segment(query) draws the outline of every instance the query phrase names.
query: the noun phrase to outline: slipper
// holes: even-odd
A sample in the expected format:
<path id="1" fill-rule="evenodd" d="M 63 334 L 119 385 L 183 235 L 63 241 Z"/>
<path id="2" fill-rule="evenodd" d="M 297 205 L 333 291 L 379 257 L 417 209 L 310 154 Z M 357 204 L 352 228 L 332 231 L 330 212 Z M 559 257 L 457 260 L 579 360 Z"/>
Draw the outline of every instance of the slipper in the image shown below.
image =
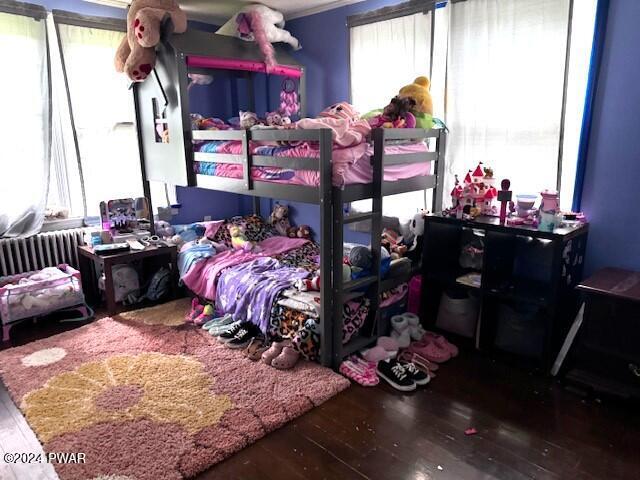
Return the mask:
<path id="1" fill-rule="evenodd" d="M 402 317 L 406 319 L 409 325 L 409 332 L 412 340 L 419 340 L 423 338 L 426 332 L 420 323 L 420 319 L 417 315 L 413 313 L 408 312 L 401 315 Z"/>
<path id="2" fill-rule="evenodd" d="M 451 357 L 455 357 L 460 353 L 457 347 L 451 343 L 443 336 L 430 331 L 425 331 L 425 333 L 421 340 L 429 339 L 435 343 L 441 348 L 445 349 L 449 352 Z"/>
<path id="3" fill-rule="evenodd" d="M 382 347 L 385 351 L 390 352 L 397 352 L 399 349 L 398 341 L 394 338 L 386 336 L 382 336 L 377 339 L 377 346 Z"/>
<path id="4" fill-rule="evenodd" d="M 360 351 L 362 356 L 367 361 L 376 363 L 383 360 L 387 360 L 390 358 L 394 358 L 389 356 L 389 352 L 380 346 L 377 346 L 372 348 Z"/>
<path id="5" fill-rule="evenodd" d="M 391 337 L 395 339 L 400 347 L 404 348 L 408 347 L 411 341 L 410 331 L 408 321 L 401 315 L 393 315 L 390 320 L 392 329 Z"/>
<path id="6" fill-rule="evenodd" d="M 243 355 L 252 361 L 259 361 L 262 355 L 269 347 L 269 346 L 262 337 L 255 337 L 243 351 Z"/>
<path id="7" fill-rule="evenodd" d="M 370 363 L 365 361 L 361 362 L 357 361 L 356 358 L 346 360 L 342 362 L 339 368 L 339 372 L 344 375 L 344 376 L 365 387 L 378 385 L 379 379 L 375 371 L 375 367 L 370 368 Z"/>
<path id="8" fill-rule="evenodd" d="M 287 340 L 283 340 L 278 342 L 273 342 L 269 348 L 262 353 L 261 358 L 264 363 L 271 366 L 271 362 L 280 354 L 285 347 L 290 345 L 290 342 Z"/>
<path id="9" fill-rule="evenodd" d="M 278 356 L 272 360 L 271 365 L 275 368 L 284 370 L 293 368 L 296 364 L 300 356 L 300 353 L 290 346 L 286 346 Z"/>
<path id="10" fill-rule="evenodd" d="M 429 341 L 420 341 L 411 343 L 407 350 L 412 353 L 416 353 L 419 355 L 432 362 L 439 363 L 443 363 L 447 361 L 452 357 L 449 351 L 439 347 L 436 343 Z"/>
<path id="11" fill-rule="evenodd" d="M 227 325 L 233 322 L 233 318 L 231 314 L 228 313 L 221 317 L 214 318 L 203 324 L 202 329 L 208 330 L 215 326 L 220 326 Z"/>

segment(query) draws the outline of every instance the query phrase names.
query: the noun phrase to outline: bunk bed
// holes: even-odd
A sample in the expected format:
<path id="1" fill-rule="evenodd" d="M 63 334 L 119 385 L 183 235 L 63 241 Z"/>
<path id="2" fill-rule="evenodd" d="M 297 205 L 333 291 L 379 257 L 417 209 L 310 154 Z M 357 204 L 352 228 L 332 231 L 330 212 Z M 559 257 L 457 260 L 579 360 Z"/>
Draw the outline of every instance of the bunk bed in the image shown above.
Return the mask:
<path id="1" fill-rule="evenodd" d="M 255 213 L 260 214 L 260 197 L 314 204 L 319 206 L 320 282 L 320 362 L 337 368 L 343 358 L 369 345 L 385 332 L 386 327 L 381 320 L 380 293 L 409 280 L 419 267 L 415 265 L 404 275 L 383 279 L 380 270 L 381 252 L 382 208 L 384 196 L 412 191 L 433 190 L 432 210 L 440 211 L 442 206 L 442 181 L 446 141 L 445 130 L 399 129 L 372 129 L 367 158 L 366 182 L 335 181 L 332 133 L 329 129 L 191 130 L 187 73 L 230 72 L 247 81 L 250 110 L 255 96 L 253 75 L 266 71 L 258 46 L 238 39 L 191 30 L 183 34 L 173 36 L 169 20 L 163 27 L 163 36 L 157 51 L 157 62 L 154 73 L 147 81 L 134 86 L 139 145 L 146 196 L 150 197 L 149 180 L 253 196 Z M 342 281 L 344 230 L 346 224 L 370 221 L 372 272 L 357 280 Z M 369 316 L 361 329 L 348 343 L 343 344 L 342 320 L 343 304 L 364 294 L 370 300 Z M 262 154 L 255 146 L 266 142 L 308 142 L 314 147 L 311 155 L 300 157 Z M 302 102 L 304 102 L 304 69 L 283 48 L 276 47 L 277 66 L 269 73 L 299 79 Z M 256 168 L 284 169 L 311 174 L 307 182 L 292 182 L 264 179 L 254 173 Z M 202 142 L 231 142 L 234 146 L 233 153 L 211 153 L 197 149 Z M 371 212 L 345 214 L 344 204 L 363 199 L 372 199 Z M 231 176 L 207 175 L 201 167 L 205 164 L 233 165 L 235 174 Z M 420 175 L 410 175 L 410 168 L 402 175 L 386 179 L 385 170 L 419 166 Z M 396 146 L 401 142 L 424 143 L 430 146 L 422 151 L 405 152 Z M 169 143 L 162 143 L 155 128 L 159 122 L 169 130 Z"/>

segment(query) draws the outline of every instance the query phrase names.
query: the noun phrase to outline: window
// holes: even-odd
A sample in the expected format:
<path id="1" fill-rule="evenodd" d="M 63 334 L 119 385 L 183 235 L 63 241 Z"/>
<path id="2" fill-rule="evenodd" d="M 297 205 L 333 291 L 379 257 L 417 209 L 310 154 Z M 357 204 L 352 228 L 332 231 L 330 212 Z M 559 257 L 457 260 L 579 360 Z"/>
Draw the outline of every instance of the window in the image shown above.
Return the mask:
<path id="1" fill-rule="evenodd" d="M 5 69 L 10 69 L 11 75 L 5 70 L 0 77 L 0 103 L 2 107 L 0 118 L 0 129 L 2 136 L 0 148 L 0 235 L 14 236 L 38 232 L 43 219 L 42 212 L 45 201 L 49 151 L 50 124 L 48 58 L 44 9 L 35 8 L 16 9 L 16 14 L 0 11 L 0 61 Z"/>
<path id="2" fill-rule="evenodd" d="M 52 44 L 60 46 L 60 51 L 54 53 L 53 75 L 54 81 L 54 146 L 50 185 L 49 203 L 61 204 L 70 208 L 72 216 L 99 216 L 99 202 L 104 200 L 142 196 L 143 192 L 135 123 L 135 113 L 133 99 L 126 77 L 117 73 L 113 67 L 114 53 L 125 33 L 122 31 L 66 24 L 56 19 L 55 29 L 50 29 Z M 77 140 L 77 151 L 74 141 L 74 126 Z"/>
<path id="3" fill-rule="evenodd" d="M 350 60 L 352 103 L 357 110 L 363 113 L 385 106 L 400 86 L 410 83 L 418 76 L 429 74 L 431 62 L 432 12 L 427 11 L 376 22 L 352 26 L 350 30 Z M 420 210 L 426 207 L 426 192 L 410 192 L 386 197 L 383 203 L 383 214 L 407 220 Z M 352 202 L 351 208 L 357 211 L 366 211 L 371 209 L 371 200 Z M 407 210 L 407 205 L 415 207 Z"/>
<path id="4" fill-rule="evenodd" d="M 375 12 L 358 17 L 354 21 L 375 22 L 351 27 L 351 74 L 352 102 L 362 111 L 386 105 L 390 94 L 419 74 L 430 73 L 434 100 L 434 116 L 445 121 L 450 130 L 448 139 L 444 193 L 446 206 L 455 174 L 461 175 L 481 161 L 494 168 L 498 178 L 511 178 L 513 191 L 520 193 L 537 193 L 544 189 L 561 187 L 562 208 L 571 208 L 579 138 L 594 22 L 596 0 L 573 2 L 568 0 L 466 0 L 451 2 L 438 2 L 431 13 L 402 12 L 402 6 L 378 10 L 379 18 L 405 14 L 399 18 L 376 19 Z M 383 201 L 385 215 L 406 216 L 414 212 L 405 212 L 408 199 L 413 206 L 421 200 L 418 195 Z M 432 15 L 434 20 L 430 28 L 420 28 L 420 18 Z M 421 8 L 433 9 L 436 2 L 424 1 Z M 412 54 L 420 54 L 420 61 L 411 62 Z M 415 11 L 421 2 L 412 2 Z"/>

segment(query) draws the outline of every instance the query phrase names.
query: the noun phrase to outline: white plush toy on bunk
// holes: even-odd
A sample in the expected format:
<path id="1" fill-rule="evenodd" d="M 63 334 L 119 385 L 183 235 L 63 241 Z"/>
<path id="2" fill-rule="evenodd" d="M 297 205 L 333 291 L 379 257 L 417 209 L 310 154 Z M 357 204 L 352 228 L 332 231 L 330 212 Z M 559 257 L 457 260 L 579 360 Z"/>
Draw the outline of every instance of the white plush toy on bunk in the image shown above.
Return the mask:
<path id="1" fill-rule="evenodd" d="M 271 44 L 278 42 L 288 43 L 296 50 L 301 48 L 298 40 L 288 31 L 283 28 L 285 23 L 283 14 L 264 5 L 256 4 L 245 6 L 237 13 L 215 33 L 230 36 L 236 36 L 244 40 L 251 41 L 255 41 L 259 46 L 265 58 L 265 62 L 269 68 L 275 65 L 274 52 Z"/>

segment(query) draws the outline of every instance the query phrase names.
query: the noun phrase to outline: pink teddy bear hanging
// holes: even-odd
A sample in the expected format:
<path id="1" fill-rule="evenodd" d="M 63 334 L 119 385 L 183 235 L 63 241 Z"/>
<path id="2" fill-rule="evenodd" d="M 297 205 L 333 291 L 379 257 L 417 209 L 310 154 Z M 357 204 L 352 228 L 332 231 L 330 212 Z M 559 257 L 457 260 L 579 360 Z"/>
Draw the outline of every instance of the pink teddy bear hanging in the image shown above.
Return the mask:
<path id="1" fill-rule="evenodd" d="M 127 16 L 127 32 L 116 52 L 115 61 L 115 67 L 118 72 L 123 72 L 134 82 L 143 82 L 154 68 L 156 59 L 155 47 L 160 42 L 160 26 L 166 15 L 171 18 L 175 33 L 184 33 L 187 28 L 187 17 L 175 0 L 132 0 Z"/>

